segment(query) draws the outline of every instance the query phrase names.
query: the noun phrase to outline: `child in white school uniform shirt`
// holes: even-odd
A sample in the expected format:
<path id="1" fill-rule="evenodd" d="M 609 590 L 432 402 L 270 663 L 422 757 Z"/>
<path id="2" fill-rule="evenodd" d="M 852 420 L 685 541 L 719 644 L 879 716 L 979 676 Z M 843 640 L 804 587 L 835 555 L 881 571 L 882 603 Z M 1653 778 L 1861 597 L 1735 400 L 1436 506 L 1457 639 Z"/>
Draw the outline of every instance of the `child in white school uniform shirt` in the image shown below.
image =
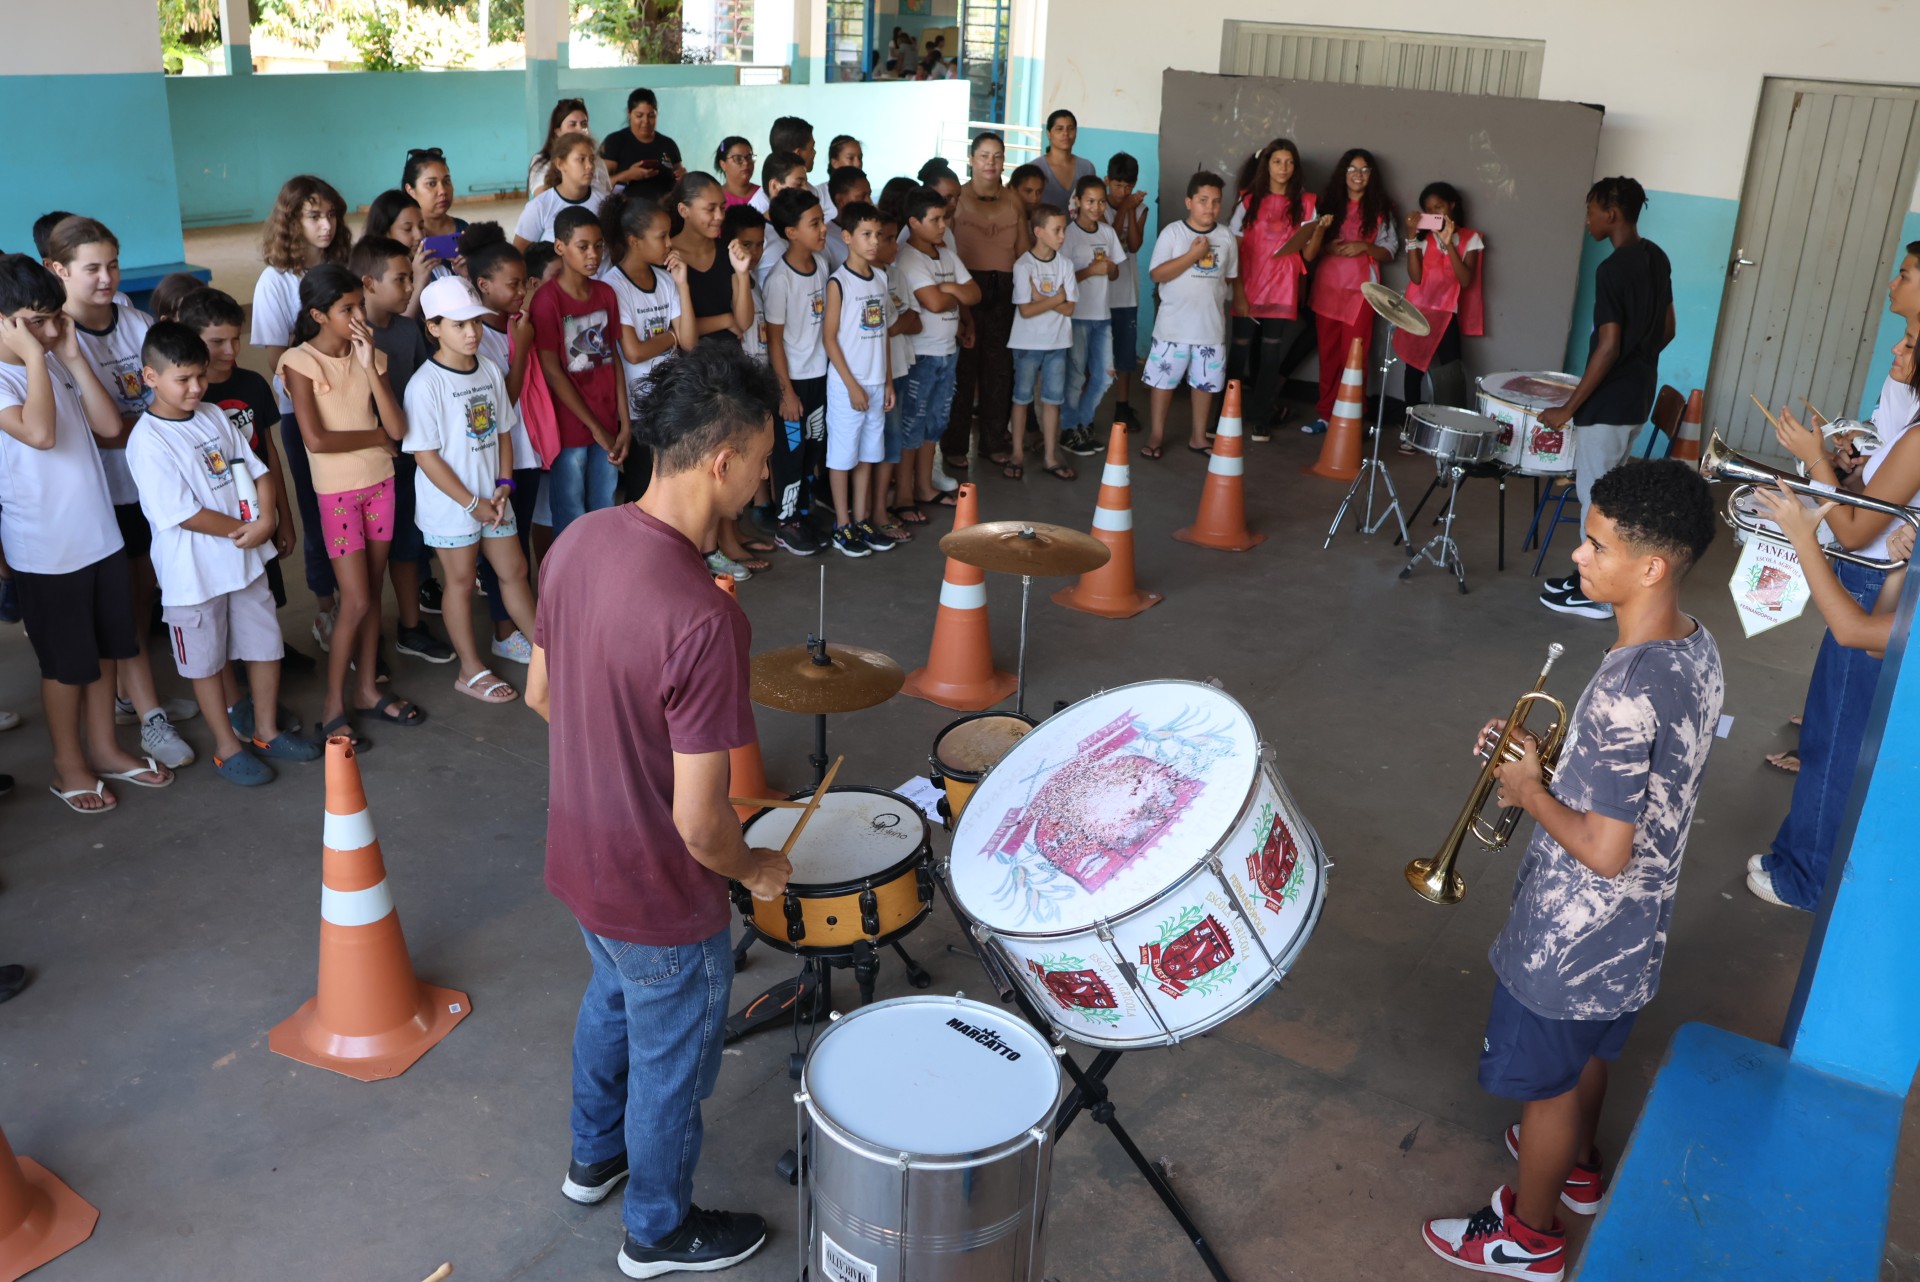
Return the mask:
<path id="1" fill-rule="evenodd" d="M 880 211 L 864 201 L 851 201 L 840 211 L 846 259 L 830 276 L 822 338 L 828 359 L 826 425 L 827 441 L 826 464 L 837 518 L 832 545 L 845 556 L 863 557 L 871 551 L 890 551 L 897 540 L 878 529 L 873 519 L 873 466 L 885 461 L 885 417 L 895 401 L 890 375 L 888 278 L 885 269 L 876 265 L 882 224 Z"/>
<path id="2" fill-rule="evenodd" d="M 1227 314 L 1232 282 L 1238 275 L 1237 243 L 1218 221 L 1225 182 L 1215 174 L 1200 172 L 1189 179 L 1185 201 L 1188 217 L 1161 230 L 1150 260 L 1149 276 L 1159 288 L 1159 305 L 1143 381 L 1152 389 L 1150 440 L 1141 453 L 1150 460 L 1161 457 L 1165 426 L 1174 391 L 1184 379 L 1191 388 L 1192 408 L 1189 449 L 1199 454 L 1208 452 L 1204 434 L 1209 423 L 1212 395 L 1225 389 Z"/>
<path id="3" fill-rule="evenodd" d="M 1079 291 L 1071 321 L 1073 341 L 1068 363 L 1067 400 L 1061 414 L 1062 443 L 1069 452 L 1083 456 L 1101 453 L 1104 447 L 1092 436 L 1096 411 L 1113 378 L 1114 357 L 1111 312 L 1112 286 L 1135 270 L 1115 230 L 1107 222 L 1106 183 L 1088 174 L 1075 183 L 1076 215 L 1068 224 L 1063 251 L 1073 267 Z"/>
<path id="4" fill-rule="evenodd" d="M 1034 247 L 1014 262 L 1012 296 L 1015 311 L 1009 343 L 1014 362 L 1011 458 L 1003 470 L 1007 477 L 1019 480 L 1023 471 L 1026 419 L 1038 383 L 1044 468 L 1061 480 L 1073 480 L 1077 473 L 1059 457 L 1060 407 L 1066 400 L 1067 368 L 1072 339 L 1071 321 L 1080 291 L 1072 261 L 1063 253 L 1068 215 L 1056 205 L 1036 204 L 1030 215 Z"/>
<path id="5" fill-rule="evenodd" d="M 159 581 L 169 646 L 182 677 L 189 680 L 215 743 L 214 771 L 237 786 L 258 786 L 276 777 L 266 759 L 310 762 L 322 755 L 318 744 L 281 731 L 276 724 L 283 643 L 274 600 L 265 572 L 278 519 L 276 480 L 219 407 L 203 403 L 211 355 L 195 331 L 175 321 L 154 324 L 143 346 L 143 380 L 153 393 L 151 404 L 132 430 L 126 452 L 144 513 L 153 530 L 152 556 Z M 233 660 L 246 664 L 254 711 L 253 736 L 243 744 L 229 719 L 222 673 Z"/>

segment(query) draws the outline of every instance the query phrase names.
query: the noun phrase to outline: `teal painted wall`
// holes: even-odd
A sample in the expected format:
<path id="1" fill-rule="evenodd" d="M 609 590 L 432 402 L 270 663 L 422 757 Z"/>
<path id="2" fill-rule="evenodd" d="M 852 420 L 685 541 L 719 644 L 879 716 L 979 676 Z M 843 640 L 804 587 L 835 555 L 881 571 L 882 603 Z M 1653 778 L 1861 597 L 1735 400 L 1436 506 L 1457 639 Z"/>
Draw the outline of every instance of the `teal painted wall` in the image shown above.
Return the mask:
<path id="1" fill-rule="evenodd" d="M 171 146 L 164 76 L 155 73 L 0 77 L 0 119 L 22 127 L 0 152 L 0 250 L 32 252 L 31 223 L 44 212 L 64 208 L 96 217 L 113 230 L 121 243 L 121 259 L 128 267 L 172 263 L 183 259 L 183 243 L 176 211 L 180 204 L 174 171 L 163 161 Z M 68 147 L 55 152 L 34 144 L 33 128 L 54 129 L 61 140 L 113 139 L 112 158 L 90 163 Z"/>
<path id="2" fill-rule="evenodd" d="M 1158 136 L 1153 134 L 1093 128 L 1083 122 L 1078 131 L 1075 153 L 1088 159 L 1100 176 L 1106 176 L 1108 159 L 1116 152 L 1126 151 L 1138 160 L 1140 168 L 1140 189 L 1145 191 L 1155 207 L 1150 210 L 1139 258 L 1132 264 L 1140 279 L 1140 311 L 1138 324 L 1139 354 L 1144 355 L 1150 343 L 1154 311 L 1151 282 L 1147 277 L 1145 262 L 1161 226 L 1158 205 L 1160 174 Z M 1176 222 L 1184 213 L 1182 208 L 1167 216 Z"/>
<path id="3" fill-rule="evenodd" d="M 445 151 L 459 192 L 520 186 L 551 102 L 530 103 L 526 73 L 504 72 L 385 73 L 187 78 L 148 78 L 159 104 L 101 109 L 100 127 L 124 134 L 132 122 L 172 120 L 173 176 L 164 193 L 142 189 L 147 209 L 178 210 L 189 227 L 261 221 L 287 176 L 315 172 L 339 188 L 351 206 L 361 206 L 397 183 L 407 148 L 436 145 Z M 655 87 L 661 103 L 661 127 L 679 143 L 691 167 L 710 168 L 713 149 L 727 133 L 742 133 L 762 147 L 773 118 L 794 114 L 816 122 L 823 137 L 849 128 L 863 139 L 869 167 L 881 174 L 911 172 L 935 152 L 941 121 L 966 118 L 967 82 L 735 86 L 731 67 L 568 68 L 542 64 L 533 75 L 552 75 L 558 95 L 582 97 L 600 132 L 622 127 L 626 95 L 635 86 Z M 115 192 L 126 207 L 127 174 L 85 185 L 73 202 L 90 211 L 111 208 L 96 192 Z M 177 226 L 167 256 L 127 256 L 130 262 L 170 261 L 181 257 Z M 46 192 L 49 183 L 22 177 L 8 191 Z M 164 131 L 147 151 L 133 154 L 165 155 Z M 0 80 L 0 107 L 17 82 Z M 98 101 L 69 93 L 67 101 Z M 86 77 L 90 81 L 141 77 Z"/>

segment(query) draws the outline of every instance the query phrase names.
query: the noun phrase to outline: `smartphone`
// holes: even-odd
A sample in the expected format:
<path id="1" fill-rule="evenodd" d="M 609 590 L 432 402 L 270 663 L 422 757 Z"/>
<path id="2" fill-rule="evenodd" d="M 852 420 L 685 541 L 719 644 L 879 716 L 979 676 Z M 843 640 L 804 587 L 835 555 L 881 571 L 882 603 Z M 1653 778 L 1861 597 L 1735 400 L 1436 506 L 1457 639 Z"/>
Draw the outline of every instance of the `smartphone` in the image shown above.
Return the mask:
<path id="1" fill-rule="evenodd" d="M 422 244 L 425 249 L 445 262 L 450 262 L 458 256 L 458 233 L 452 234 L 427 236 Z"/>
<path id="2" fill-rule="evenodd" d="M 1445 220 L 1442 216 L 1431 214 L 1422 214 L 1417 223 L 1417 231 L 1438 232 L 1443 228 Z"/>

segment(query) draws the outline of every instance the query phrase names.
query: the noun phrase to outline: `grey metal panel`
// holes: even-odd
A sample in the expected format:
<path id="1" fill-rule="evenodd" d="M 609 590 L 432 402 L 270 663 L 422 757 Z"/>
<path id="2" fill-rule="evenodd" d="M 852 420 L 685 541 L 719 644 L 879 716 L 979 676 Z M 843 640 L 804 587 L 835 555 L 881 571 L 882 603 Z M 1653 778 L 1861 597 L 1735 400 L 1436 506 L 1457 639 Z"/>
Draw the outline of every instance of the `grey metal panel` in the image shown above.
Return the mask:
<path id="1" fill-rule="evenodd" d="M 1545 43 L 1537 41 L 1232 20 L 1224 23 L 1220 64 L 1223 73 L 1265 75 L 1286 79 L 1418 89 L 1480 95 L 1537 97 Z"/>

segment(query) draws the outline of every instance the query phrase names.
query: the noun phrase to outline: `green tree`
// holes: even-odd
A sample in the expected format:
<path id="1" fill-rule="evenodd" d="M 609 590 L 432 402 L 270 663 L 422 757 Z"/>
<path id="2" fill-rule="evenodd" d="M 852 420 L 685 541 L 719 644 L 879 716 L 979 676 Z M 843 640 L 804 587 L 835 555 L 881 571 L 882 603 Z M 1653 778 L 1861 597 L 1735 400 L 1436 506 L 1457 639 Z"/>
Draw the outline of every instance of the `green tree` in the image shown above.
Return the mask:
<path id="1" fill-rule="evenodd" d="M 157 0 L 164 68 L 168 74 L 179 74 L 186 59 L 220 43 L 219 11 L 215 0 Z"/>
<path id="2" fill-rule="evenodd" d="M 683 57 L 682 29 L 684 17 L 681 0 L 579 0 L 574 9 L 572 26 L 626 52 L 636 65 L 672 64 L 681 62 Z"/>

